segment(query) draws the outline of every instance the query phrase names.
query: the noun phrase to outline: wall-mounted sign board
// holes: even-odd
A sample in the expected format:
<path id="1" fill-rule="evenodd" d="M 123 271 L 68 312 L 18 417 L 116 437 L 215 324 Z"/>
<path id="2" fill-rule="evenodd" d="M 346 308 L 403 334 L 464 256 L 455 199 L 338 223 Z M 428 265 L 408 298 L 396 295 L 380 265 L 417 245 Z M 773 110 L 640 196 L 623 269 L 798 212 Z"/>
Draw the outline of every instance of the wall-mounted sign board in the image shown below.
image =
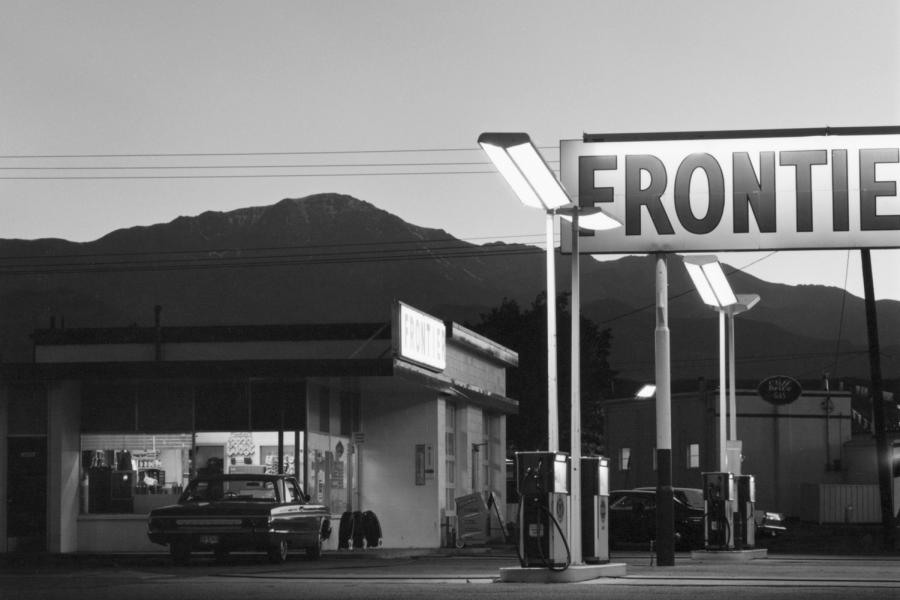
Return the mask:
<path id="1" fill-rule="evenodd" d="M 785 405 L 790 404 L 799 398 L 802 393 L 802 388 L 799 382 L 795 379 L 787 376 L 780 375 L 769 377 L 760 382 L 757 389 L 760 396 L 768 402 L 774 405 Z"/>

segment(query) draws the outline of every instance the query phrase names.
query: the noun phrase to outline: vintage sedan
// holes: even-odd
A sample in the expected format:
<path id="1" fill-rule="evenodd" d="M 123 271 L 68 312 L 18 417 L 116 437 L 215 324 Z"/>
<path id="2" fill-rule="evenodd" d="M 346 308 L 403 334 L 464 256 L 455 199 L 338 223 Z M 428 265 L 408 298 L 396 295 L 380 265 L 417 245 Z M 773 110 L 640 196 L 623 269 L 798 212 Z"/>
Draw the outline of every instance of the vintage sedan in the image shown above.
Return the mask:
<path id="1" fill-rule="evenodd" d="M 148 518 L 148 535 L 151 542 L 168 546 L 175 563 L 186 563 L 194 550 L 212 551 L 220 560 L 233 551 L 265 551 L 272 562 L 280 563 L 286 560 L 289 549 L 304 549 L 308 558 L 317 559 L 321 554 L 323 542 L 331 534 L 330 515 L 326 506 L 308 503 L 309 499 L 293 476 L 258 474 L 218 474 L 198 477 L 191 481 L 175 505 L 153 509 Z"/>

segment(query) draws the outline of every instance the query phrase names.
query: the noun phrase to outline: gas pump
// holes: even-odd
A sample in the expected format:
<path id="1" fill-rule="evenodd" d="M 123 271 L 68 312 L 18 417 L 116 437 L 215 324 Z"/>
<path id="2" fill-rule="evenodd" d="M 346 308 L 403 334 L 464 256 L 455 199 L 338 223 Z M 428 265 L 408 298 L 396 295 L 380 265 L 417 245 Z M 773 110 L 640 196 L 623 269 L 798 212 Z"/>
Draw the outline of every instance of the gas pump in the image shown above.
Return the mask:
<path id="1" fill-rule="evenodd" d="M 720 472 L 704 472 L 703 477 L 703 487 L 706 510 L 705 519 L 705 541 L 707 550 L 729 550 L 734 548 L 733 526 L 734 501 L 736 497 L 733 473 Z"/>
<path id="2" fill-rule="evenodd" d="M 570 563 L 568 543 L 565 537 L 569 524 L 569 496 L 570 460 L 568 454 L 549 452 L 516 452 L 517 481 L 520 498 L 519 509 L 519 541 L 518 548 L 521 567 L 545 567 L 554 570 L 564 570 Z"/>
<path id="3" fill-rule="evenodd" d="M 737 494 L 737 509 L 734 516 L 734 546 L 739 549 L 752 549 L 755 545 L 755 531 L 756 527 L 755 518 L 755 479 L 753 475 L 735 475 L 735 483 Z"/>
<path id="4" fill-rule="evenodd" d="M 608 458 L 599 456 L 582 457 L 581 481 L 582 509 L 582 544 L 583 558 L 586 563 L 609 563 L 608 522 L 608 499 L 609 493 Z"/>

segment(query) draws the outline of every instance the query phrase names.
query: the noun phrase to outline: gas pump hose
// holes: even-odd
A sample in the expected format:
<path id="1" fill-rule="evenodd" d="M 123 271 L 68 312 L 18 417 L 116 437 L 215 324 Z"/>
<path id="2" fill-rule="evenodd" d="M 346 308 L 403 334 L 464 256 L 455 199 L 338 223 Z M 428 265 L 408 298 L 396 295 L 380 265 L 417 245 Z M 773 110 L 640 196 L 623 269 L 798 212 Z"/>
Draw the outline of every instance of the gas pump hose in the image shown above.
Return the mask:
<path id="1" fill-rule="evenodd" d="M 553 566 L 543 554 L 542 544 L 537 544 L 538 550 L 541 555 L 541 560 L 546 568 L 552 571 L 559 572 L 565 571 L 571 564 L 571 551 L 566 538 L 565 533 L 557 520 L 552 513 L 545 506 L 538 504 L 541 511 L 547 515 L 559 532 L 566 550 L 566 563 L 561 567 Z M 522 565 L 526 563 L 519 544 L 516 544 L 517 557 Z M 524 501 L 524 496 L 520 496 L 519 503 L 519 514 L 523 514 L 522 505 Z"/>
<path id="2" fill-rule="evenodd" d="M 720 545 L 727 546 L 727 541 L 729 538 L 731 531 L 731 524 L 722 512 L 718 510 L 714 512 L 706 512 L 703 517 L 705 522 L 710 515 L 714 520 L 724 531 L 724 537 Z"/>

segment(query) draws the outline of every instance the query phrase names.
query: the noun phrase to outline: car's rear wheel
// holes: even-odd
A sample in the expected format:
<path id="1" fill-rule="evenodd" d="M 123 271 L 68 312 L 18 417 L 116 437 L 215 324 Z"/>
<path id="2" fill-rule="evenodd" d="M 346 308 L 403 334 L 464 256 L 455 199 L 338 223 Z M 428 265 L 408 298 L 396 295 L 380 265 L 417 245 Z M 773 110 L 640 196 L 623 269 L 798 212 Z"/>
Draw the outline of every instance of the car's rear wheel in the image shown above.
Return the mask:
<path id="1" fill-rule="evenodd" d="M 278 563 L 282 563 L 287 560 L 288 554 L 288 550 L 287 539 L 282 538 L 268 549 L 268 554 L 270 562 L 278 564 Z"/>
<path id="2" fill-rule="evenodd" d="M 175 564 L 184 565 L 189 562 L 191 553 L 191 547 L 189 542 L 182 540 L 173 541 L 169 546 L 170 554 Z"/>

